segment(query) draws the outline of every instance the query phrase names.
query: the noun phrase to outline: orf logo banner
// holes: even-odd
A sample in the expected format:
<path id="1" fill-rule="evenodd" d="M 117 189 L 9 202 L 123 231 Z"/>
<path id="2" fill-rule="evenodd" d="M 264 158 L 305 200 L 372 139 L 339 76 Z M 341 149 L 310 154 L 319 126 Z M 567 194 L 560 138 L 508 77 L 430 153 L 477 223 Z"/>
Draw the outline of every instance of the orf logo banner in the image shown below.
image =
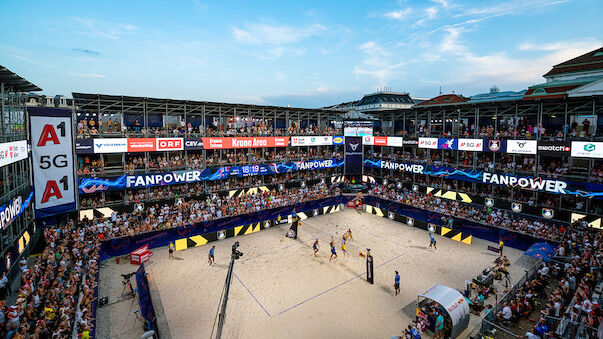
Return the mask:
<path id="1" fill-rule="evenodd" d="M 72 110 L 59 108 L 28 107 L 32 153 L 32 167 L 34 186 L 35 208 L 36 218 L 45 217 L 75 210 L 75 189 L 73 155 Z"/>

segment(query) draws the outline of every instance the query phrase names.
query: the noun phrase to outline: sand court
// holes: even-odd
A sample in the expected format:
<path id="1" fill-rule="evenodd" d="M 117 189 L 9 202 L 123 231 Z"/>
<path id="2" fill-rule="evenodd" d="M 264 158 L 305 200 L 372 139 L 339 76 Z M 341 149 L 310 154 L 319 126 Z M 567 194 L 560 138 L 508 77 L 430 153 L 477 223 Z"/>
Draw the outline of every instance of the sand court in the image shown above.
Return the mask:
<path id="1" fill-rule="evenodd" d="M 429 237 L 428 232 L 384 218 L 351 210 L 303 220 L 296 240 L 285 237 L 288 225 L 238 237 L 226 239 L 176 253 L 176 259 L 168 259 L 167 248 L 155 249 L 152 259 L 146 266 L 150 282 L 158 291 L 172 338 L 210 338 L 226 276 L 232 245 L 236 240 L 240 242 L 239 250 L 245 255 L 235 262 L 223 338 L 387 338 L 391 335 L 399 335 L 402 329 L 414 319 L 414 306 L 417 294 L 437 282 L 460 290 L 464 289 L 465 281 L 474 278 L 486 267 L 491 267 L 497 255 L 485 249 L 490 243 L 476 238 L 471 246 L 436 235 L 439 250 L 428 249 Z M 358 251 L 369 247 L 374 258 L 375 284 L 371 285 L 366 280 L 365 259 L 358 257 Z M 344 256 L 340 247 L 342 235 L 348 228 L 352 229 L 354 240 L 347 241 L 349 256 Z M 401 274 L 401 294 L 394 298 L 393 282 L 396 269 Z M 504 252 L 513 264 L 521 256 L 521 251 L 508 248 Z M 329 261 L 330 251 L 329 242 L 332 235 L 335 241 L 338 258 Z M 512 281 L 518 280 L 524 268 L 512 265 L 510 269 Z M 209 248 L 215 244 L 216 265 L 207 264 Z M 320 248 L 317 257 L 313 255 L 312 245 L 315 238 L 319 238 Z"/>

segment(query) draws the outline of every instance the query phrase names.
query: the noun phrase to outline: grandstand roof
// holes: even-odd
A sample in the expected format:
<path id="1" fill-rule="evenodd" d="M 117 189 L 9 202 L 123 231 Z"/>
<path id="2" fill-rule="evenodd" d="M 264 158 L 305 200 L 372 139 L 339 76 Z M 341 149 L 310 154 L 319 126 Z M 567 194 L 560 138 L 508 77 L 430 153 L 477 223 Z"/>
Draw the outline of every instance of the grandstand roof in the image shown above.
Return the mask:
<path id="1" fill-rule="evenodd" d="M 241 114 L 245 111 L 256 113 L 263 110 L 266 112 L 275 112 L 285 114 L 305 114 L 305 118 L 313 118 L 319 115 L 324 116 L 336 115 L 338 113 L 324 109 L 314 109 L 261 105 L 229 103 L 205 101 L 179 100 L 160 98 L 155 98 L 99 94 L 79 93 L 73 91 L 74 106 L 80 109 L 86 109 L 95 110 L 99 108 L 104 109 L 120 110 L 118 103 L 123 103 L 124 111 L 131 110 L 142 110 L 141 102 L 145 102 L 148 112 L 153 111 L 166 114 L 176 112 L 182 112 L 186 104 L 188 113 L 200 114 L 202 110 L 198 107 L 205 106 L 204 112 L 208 115 L 229 115 L 238 110 Z"/>
<path id="2" fill-rule="evenodd" d="M 492 87 L 489 93 L 484 93 L 471 96 L 470 100 L 466 103 L 476 103 L 491 102 L 504 101 L 521 100 L 527 90 L 523 90 L 518 92 L 512 91 L 508 91 L 500 92 L 497 87 Z"/>
<path id="3" fill-rule="evenodd" d="M 461 96 L 454 94 L 445 94 L 427 100 L 417 104 L 416 106 L 422 107 L 429 106 L 433 106 L 452 105 L 466 102 L 470 100 L 469 98 Z"/>
<path id="4" fill-rule="evenodd" d="M 377 92 L 379 93 L 368 94 L 363 97 L 355 106 L 360 106 L 372 104 L 383 103 L 406 104 L 416 104 L 416 102 L 410 97 L 409 93 L 383 92 Z"/>
<path id="5" fill-rule="evenodd" d="M 589 76 L 587 77 L 582 77 L 574 79 L 564 80 L 557 80 L 532 86 L 529 87 L 524 96 L 524 100 L 528 100 L 542 98 L 559 98 L 567 96 L 567 92 L 569 91 L 583 86 L 600 80 L 603 78 L 602 76 Z"/>
<path id="6" fill-rule="evenodd" d="M 30 82 L 1 65 L 0 66 L 0 83 L 2 83 L 6 86 L 11 88 L 17 92 L 24 92 L 41 91 L 42 89 Z"/>
<path id="7" fill-rule="evenodd" d="M 602 47 L 577 57 L 556 65 L 547 73 L 543 76 L 545 77 L 562 74 L 588 71 L 599 70 L 603 69 L 603 47 Z"/>

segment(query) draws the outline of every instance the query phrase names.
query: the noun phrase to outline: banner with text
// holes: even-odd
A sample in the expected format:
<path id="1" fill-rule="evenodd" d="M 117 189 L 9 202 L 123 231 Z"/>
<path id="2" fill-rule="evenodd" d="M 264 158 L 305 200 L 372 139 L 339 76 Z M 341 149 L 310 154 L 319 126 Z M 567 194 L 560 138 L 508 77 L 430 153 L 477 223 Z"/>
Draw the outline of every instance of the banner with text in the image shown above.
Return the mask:
<path id="1" fill-rule="evenodd" d="M 30 123 L 30 132 L 32 147 L 32 167 L 34 187 L 35 206 L 36 218 L 44 217 L 76 210 L 73 153 L 72 109 L 56 108 L 28 107 Z"/>
<path id="2" fill-rule="evenodd" d="M 17 141 L 4 143 L 0 143 L 0 167 L 2 167 L 20 160 L 27 159 L 29 155 L 28 151 L 27 142 L 26 140 Z"/>
<path id="3" fill-rule="evenodd" d="M 199 182 L 204 181 L 211 181 L 225 179 L 232 176 L 242 177 L 259 175 L 263 175 L 285 173 L 304 170 L 309 170 L 334 168 L 343 166 L 343 160 L 334 158 L 332 159 L 300 161 L 296 162 L 263 164 L 239 166 L 222 167 L 213 169 L 209 168 L 196 170 L 186 170 L 163 173 L 158 173 L 138 175 L 123 175 L 114 179 L 81 178 L 79 184 L 79 193 L 92 193 L 107 190 L 125 189 Z"/>

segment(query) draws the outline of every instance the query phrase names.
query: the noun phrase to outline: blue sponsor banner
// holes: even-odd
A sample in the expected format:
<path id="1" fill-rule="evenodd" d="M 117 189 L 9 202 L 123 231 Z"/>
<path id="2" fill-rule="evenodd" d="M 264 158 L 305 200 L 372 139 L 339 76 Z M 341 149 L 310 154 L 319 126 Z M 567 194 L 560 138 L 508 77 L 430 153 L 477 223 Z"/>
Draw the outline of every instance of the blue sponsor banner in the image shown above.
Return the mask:
<path id="1" fill-rule="evenodd" d="M 0 206 L 0 230 L 3 231 L 21 214 L 28 208 L 30 204 L 33 197 L 33 190 L 29 187 L 8 202 Z"/>
<path id="2" fill-rule="evenodd" d="M 211 181 L 225 179 L 231 176 L 243 177 L 250 176 L 285 173 L 304 170 L 311 170 L 341 167 L 344 163 L 342 159 L 334 159 L 299 161 L 297 162 L 263 164 L 239 166 L 222 167 L 215 169 L 208 168 L 201 170 L 187 170 L 139 175 L 123 175 L 114 179 L 81 178 L 79 184 L 79 193 L 92 193 L 107 190 L 114 190 L 132 188 L 138 188 L 207 181 Z"/>
<path id="3" fill-rule="evenodd" d="M 450 138 L 439 138 L 438 141 L 438 149 L 451 150 L 458 150 L 458 139 Z"/>
<path id="4" fill-rule="evenodd" d="M 333 145 L 343 145 L 344 143 L 344 137 L 342 136 L 334 136 L 332 140 Z"/>
<path id="5" fill-rule="evenodd" d="M 136 272 L 136 282 L 138 295 L 138 299 L 141 313 L 142 317 L 146 320 L 147 324 L 145 327 L 145 331 L 156 330 L 154 327 L 155 319 L 155 312 L 152 301 L 150 291 L 148 280 L 146 274 L 144 263 L 141 264 Z"/>
<path id="6" fill-rule="evenodd" d="M 101 261 L 108 259 L 115 256 L 125 255 L 145 245 L 149 245 L 149 249 L 166 246 L 179 239 L 191 237 L 197 235 L 203 235 L 233 228 L 237 226 L 246 225 L 276 219 L 280 216 L 284 218 L 289 215 L 295 210 L 297 213 L 310 211 L 324 207 L 336 205 L 342 203 L 346 203 L 349 198 L 342 196 L 328 198 L 260 211 L 249 214 L 216 219 L 198 223 L 184 227 L 173 228 L 149 232 L 136 235 L 117 238 L 105 241 L 101 243 L 100 256 Z"/>
<path id="7" fill-rule="evenodd" d="M 603 199 L 603 185 L 601 184 L 568 181 L 555 179 L 550 179 L 543 177 L 520 176 L 509 174 L 485 172 L 480 170 L 458 169 L 452 167 L 418 164 L 388 160 L 384 159 L 364 159 L 364 167 L 380 168 L 395 171 L 406 172 L 416 174 L 422 174 L 436 177 L 495 185 L 502 185 L 510 187 L 518 188 L 557 194 L 572 195 L 576 195 L 588 198 Z"/>
<path id="8" fill-rule="evenodd" d="M 484 145 L 483 149 L 484 151 L 497 152 L 506 152 L 506 140 L 498 139 L 485 139 L 484 141 Z"/>

